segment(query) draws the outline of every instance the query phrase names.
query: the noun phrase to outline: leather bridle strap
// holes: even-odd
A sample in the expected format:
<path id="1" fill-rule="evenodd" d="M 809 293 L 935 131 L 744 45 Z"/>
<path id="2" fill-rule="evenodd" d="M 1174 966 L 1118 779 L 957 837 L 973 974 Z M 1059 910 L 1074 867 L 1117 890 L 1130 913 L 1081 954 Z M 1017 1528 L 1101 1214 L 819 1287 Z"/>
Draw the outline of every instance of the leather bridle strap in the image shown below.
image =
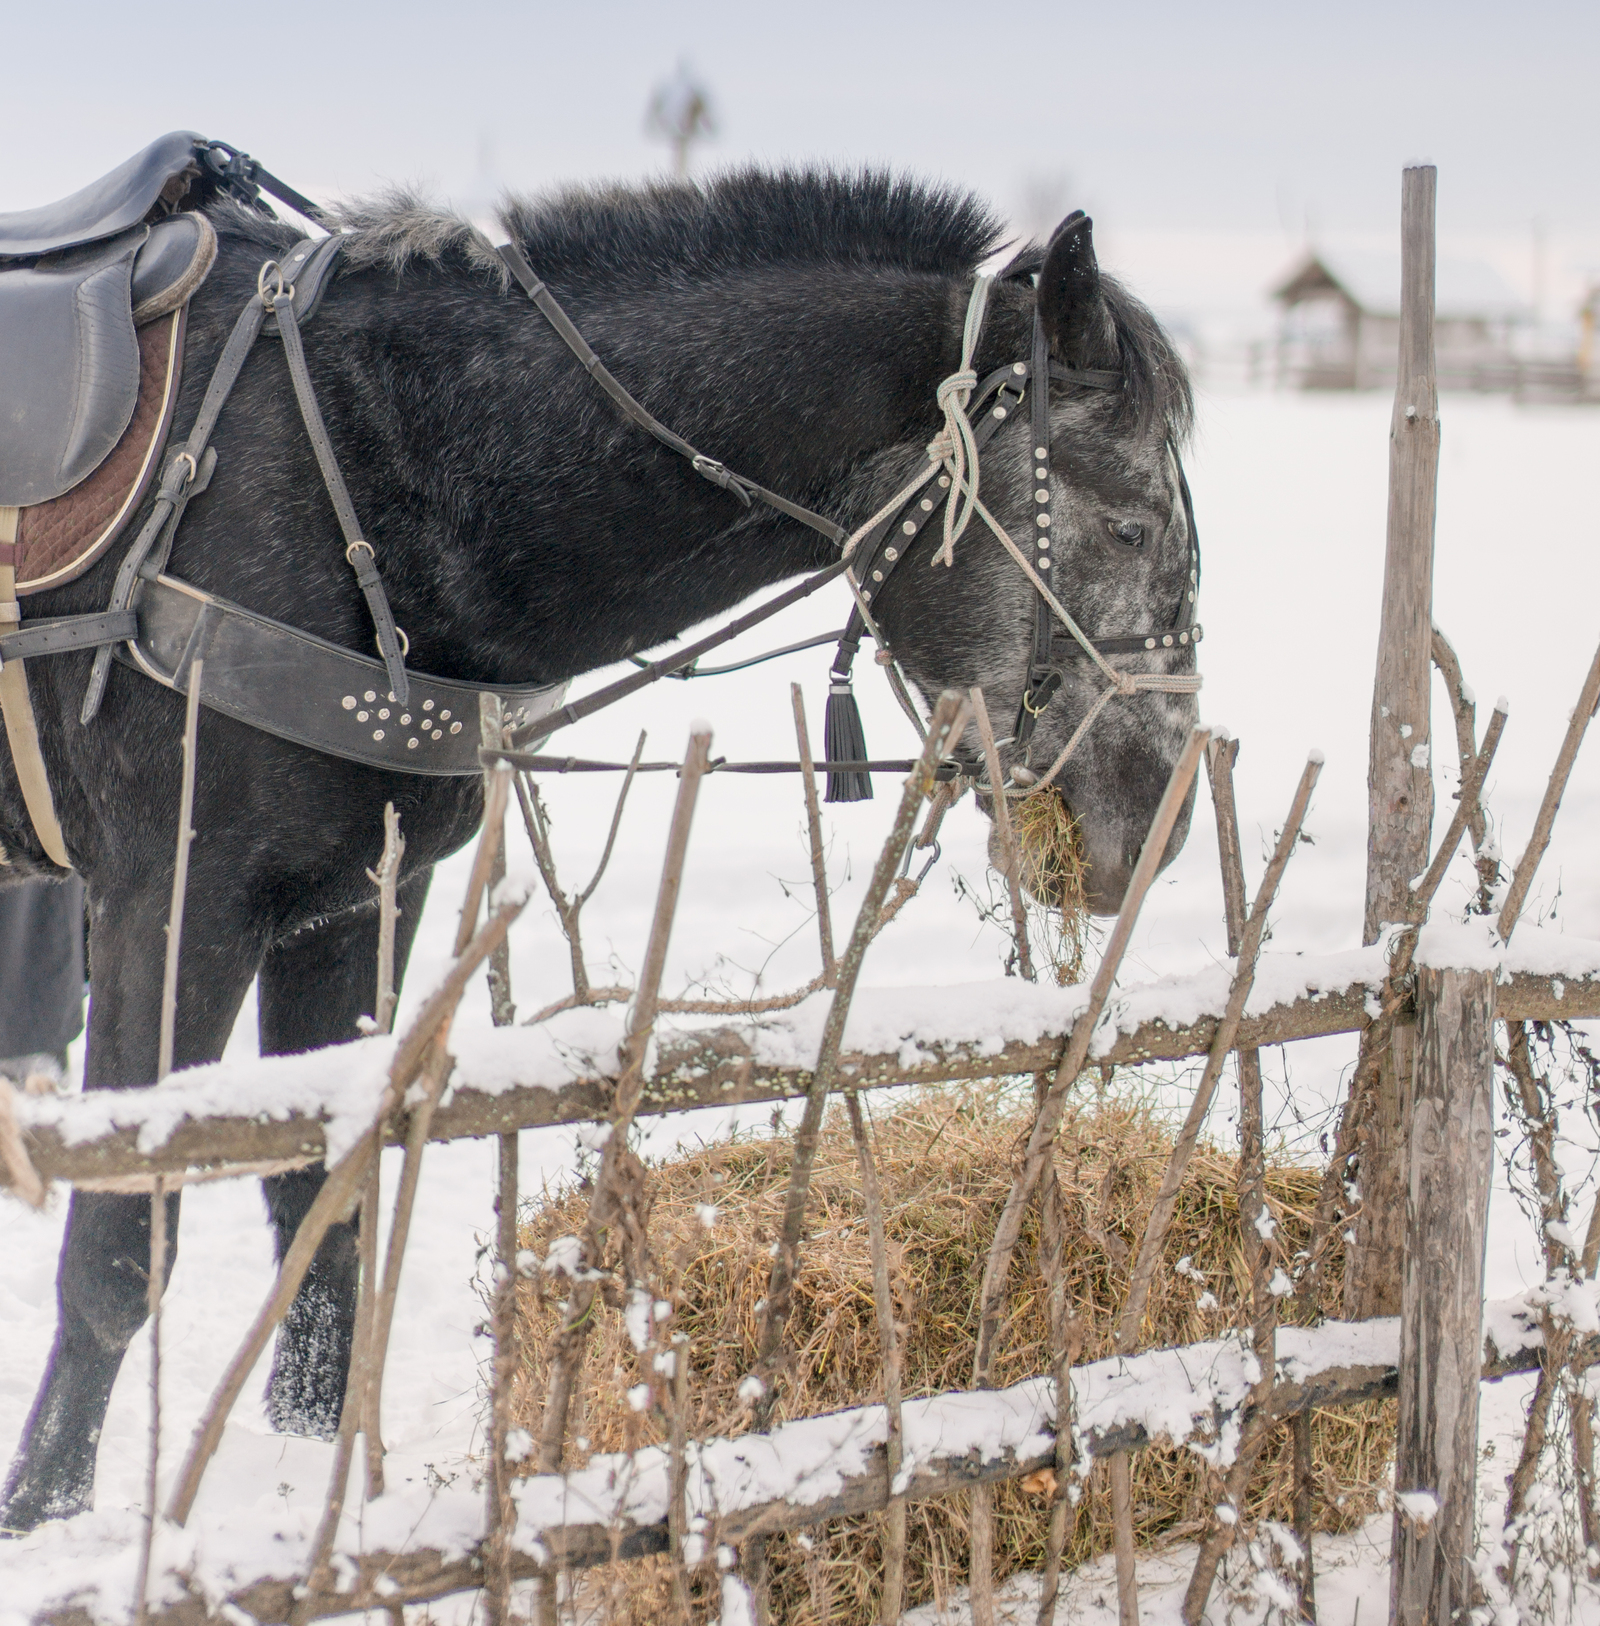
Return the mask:
<path id="1" fill-rule="evenodd" d="M 748 508 L 753 498 L 822 535 L 841 548 L 847 540 L 847 534 L 837 523 L 727 468 L 724 464 L 699 452 L 692 444 L 659 421 L 612 375 L 514 243 L 508 242 L 495 250 L 521 288 L 588 373 L 630 420 L 674 453 L 685 458 L 699 475 L 733 495 Z"/>
<path id="2" fill-rule="evenodd" d="M 1036 303 L 1032 322 L 1030 416 L 1033 493 L 1032 556 L 1034 567 L 1044 579 L 1050 580 L 1052 535 L 1051 421 L 1049 380 L 1051 373 L 1048 337 Z M 1036 593 L 1033 641 L 1027 679 L 1013 729 L 1013 737 L 1019 745 L 1026 745 L 1040 715 L 1064 680 L 1061 672 L 1051 661 L 1051 643 L 1054 621 L 1052 610 L 1042 595 Z"/>

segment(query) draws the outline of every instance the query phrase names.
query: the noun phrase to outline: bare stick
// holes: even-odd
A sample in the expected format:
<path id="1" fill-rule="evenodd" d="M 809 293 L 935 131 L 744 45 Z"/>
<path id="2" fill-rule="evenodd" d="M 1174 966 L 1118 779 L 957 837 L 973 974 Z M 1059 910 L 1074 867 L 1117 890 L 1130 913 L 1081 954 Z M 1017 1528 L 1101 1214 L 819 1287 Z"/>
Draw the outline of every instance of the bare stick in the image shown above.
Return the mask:
<path id="1" fill-rule="evenodd" d="M 1445 634 L 1435 625 L 1432 632 L 1432 659 L 1444 679 L 1453 714 L 1458 751 L 1459 777 L 1464 780 L 1476 751 L 1476 706 L 1465 683 L 1458 656 Z M 1493 854 L 1484 852 L 1489 833 L 1487 813 L 1480 799 L 1469 825 L 1479 883 L 1473 907 L 1476 913 L 1486 915 L 1491 912 L 1493 890 L 1499 879 L 1499 860 Z"/>
<path id="2" fill-rule="evenodd" d="M 1295 1412 L 1291 1424 L 1293 1475 L 1293 1506 L 1294 1528 L 1303 1554 L 1300 1565 L 1300 1609 L 1302 1619 L 1315 1625 L 1317 1618 L 1315 1591 L 1315 1567 L 1313 1554 L 1315 1469 L 1312 1445 L 1310 1408 Z"/>
<path id="3" fill-rule="evenodd" d="M 603 1150 L 584 1233 L 585 1270 L 598 1270 L 606 1230 L 635 1218 L 629 1194 L 620 1189 L 642 1174 L 628 1143 L 644 1086 L 644 1063 L 658 1008 L 660 983 L 678 899 L 699 787 L 709 764 L 711 733 L 707 730 L 691 735 L 675 804 L 651 930 L 622 1046 L 623 1071 L 615 1092 L 610 1134 Z M 570 1403 L 590 1324 L 596 1284 L 590 1279 L 573 1281 L 566 1314 L 552 1349 L 537 1463 L 541 1473 L 560 1470 Z"/>
<path id="4" fill-rule="evenodd" d="M 515 1006 L 512 998 L 509 937 L 497 947 L 490 958 L 488 972 L 492 1024 L 497 1027 L 508 1026 L 515 1021 Z M 484 747 L 497 749 L 503 744 L 500 696 L 485 692 L 479 695 L 480 735 Z M 503 831 L 496 847 L 489 880 L 490 893 L 506 876 L 506 845 Z M 490 788 L 486 780 L 486 802 Z"/>
<path id="5" fill-rule="evenodd" d="M 158 1083 L 172 1071 L 175 1036 L 177 989 L 190 851 L 194 835 L 192 822 L 198 722 L 203 661 L 196 659 L 192 664 L 186 708 L 185 727 L 182 750 L 182 779 L 175 865 L 170 905 L 161 1000 L 157 1079 Z"/>
<path id="6" fill-rule="evenodd" d="M 790 685 L 803 782 L 823 972 L 823 985 L 832 986 L 836 976 L 836 965 L 820 812 L 802 688 L 799 683 Z"/>
<path id="7" fill-rule="evenodd" d="M 368 870 L 368 877 L 379 889 L 379 934 L 374 1026 L 378 1034 L 391 1032 L 396 999 L 395 982 L 395 938 L 398 913 L 397 900 L 398 877 L 406 843 L 400 832 L 400 820 L 392 802 L 385 804 L 385 841 L 377 871 Z"/>
<path id="8" fill-rule="evenodd" d="M 981 688 L 974 686 L 969 694 L 989 777 L 995 825 L 1001 848 L 1004 876 L 1009 896 L 1013 932 L 1020 974 L 1030 982 L 1035 980 L 1028 937 L 1027 916 L 1022 894 L 1020 857 L 1008 799 L 1004 792 L 1004 778 L 997 746 Z"/>
<path id="9" fill-rule="evenodd" d="M 1069 1222 L 1054 1162 L 1049 1161 L 1041 1178 L 1041 1235 L 1044 1251 L 1044 1274 L 1050 1285 L 1049 1302 L 1056 1404 L 1056 1438 L 1054 1476 L 1036 1626 L 1052 1626 L 1058 1596 L 1060 1572 L 1072 1510 L 1071 1486 L 1077 1471 L 1071 1372 L 1081 1351 L 1085 1329 L 1083 1320 L 1071 1313 L 1065 1267 Z M 1035 1085 L 1041 1093 L 1048 1085 L 1049 1074 L 1039 1074 Z"/>
<path id="10" fill-rule="evenodd" d="M 533 1026 L 561 1008 L 608 1002 L 610 990 L 591 991 L 582 949 L 580 916 L 583 908 L 595 892 L 609 864 L 626 801 L 640 763 L 647 736 L 642 730 L 617 798 L 602 855 L 588 885 L 568 899 L 560 885 L 549 835 L 549 824 L 537 786 L 528 774 L 518 774 L 516 784 L 518 803 L 540 873 L 556 909 L 563 932 L 568 941 L 574 987 L 572 1000 L 548 1007 L 528 1023 Z"/>
<path id="11" fill-rule="evenodd" d="M 491 1466 L 487 1485 L 489 1508 L 486 1599 L 490 1626 L 506 1626 L 510 1619 L 511 1564 L 515 1514 L 511 1493 L 511 1467 L 505 1451 L 511 1424 L 511 1389 L 517 1363 L 515 1299 L 519 1170 L 519 1137 L 515 1132 L 499 1136 L 499 1163 L 496 1199 L 497 1223 L 497 1257 L 493 1303 L 494 1352 L 491 1421 Z"/>
<path id="12" fill-rule="evenodd" d="M 367 1497 L 371 1500 L 382 1492 L 384 1447 L 382 1441 L 379 1389 L 370 1380 L 370 1357 L 377 1288 L 380 1189 L 379 1163 L 376 1157 L 362 1193 L 359 1211 L 360 1279 L 357 1308 L 357 1334 L 363 1356 L 363 1367 L 360 1391 L 360 1427 L 365 1443 Z M 347 1390 L 346 1405 L 350 1404 L 350 1396 Z"/>
<path id="13" fill-rule="evenodd" d="M 918 763 L 906 780 L 896 818 L 876 864 L 838 972 L 837 984 L 823 1031 L 812 1082 L 795 1140 L 784 1213 L 770 1280 L 758 1347 L 758 1367 L 766 1387 L 755 1409 L 759 1428 L 771 1417 L 774 1402 L 773 1375 L 791 1307 L 800 1239 L 824 1108 L 837 1071 L 845 1024 L 864 958 L 885 899 L 911 837 L 917 809 L 934 788 L 933 771 L 941 755 L 960 734 L 956 724 L 965 722 L 966 704 L 949 691 L 939 698 Z"/>
<path id="14" fill-rule="evenodd" d="M 151 1340 L 149 1390 L 150 1417 L 146 1491 L 146 1511 L 135 1586 L 135 1622 L 144 1626 L 148 1605 L 147 1594 L 156 1524 L 160 1516 L 158 1504 L 158 1470 L 161 1424 L 160 1397 L 161 1357 L 161 1312 L 165 1281 L 167 1245 L 167 1201 L 164 1181 L 157 1176 L 151 1195 L 150 1258 L 147 1277 L 147 1309 Z"/>
<path id="15" fill-rule="evenodd" d="M 226 1419 L 271 1334 L 294 1297 L 328 1228 L 351 1211 L 375 1159 L 385 1123 L 419 1073 L 437 1031 L 449 1021 L 468 981 L 522 909 L 523 901 L 506 901 L 494 912 L 424 1006 L 398 1049 L 371 1130 L 334 1165 L 285 1254 L 273 1288 L 215 1390 L 199 1422 L 168 1508 L 168 1517 L 180 1526 L 186 1522 L 206 1466 L 221 1438 Z"/>
<path id="16" fill-rule="evenodd" d="M 0 1075 L 0 1166 L 8 1176 L 10 1192 L 36 1209 L 44 1205 L 48 1188 L 35 1167 L 17 1122 L 15 1107 L 16 1093 L 9 1079 Z"/>
<path id="17" fill-rule="evenodd" d="M 1230 957 L 1237 958 L 1240 952 L 1247 911 L 1247 904 L 1233 775 L 1239 752 L 1238 739 L 1214 738 L 1207 747 L 1207 764 L 1217 828 L 1227 942 Z"/>
<path id="18" fill-rule="evenodd" d="M 890 1489 L 883 1554 L 883 1586 L 880 1617 L 883 1626 L 896 1626 L 901 1616 L 906 1548 L 906 1503 L 897 1486 L 902 1464 L 901 1354 L 895 1321 L 881 1189 L 858 1093 L 850 1090 L 846 1095 L 846 1104 L 857 1154 L 872 1261 L 874 1302 L 880 1342 L 886 1416 L 886 1457 Z"/>
<path id="19" fill-rule="evenodd" d="M 1129 1294 L 1118 1322 L 1117 1352 L 1132 1353 L 1136 1348 L 1155 1268 L 1177 1203 L 1178 1194 L 1227 1054 L 1232 1048 L 1253 981 L 1268 914 L 1295 845 L 1324 761 L 1317 753 L 1305 765 L 1288 814 L 1245 925 L 1228 1003 L 1150 1214 L 1130 1282 Z"/>
<path id="20" fill-rule="evenodd" d="M 1586 730 L 1600 700 L 1600 648 L 1597 648 L 1550 776 L 1529 842 L 1516 867 L 1498 922 L 1498 932 L 1502 941 L 1508 940 L 1518 920 L 1539 864 L 1547 847 L 1560 802 Z"/>
<path id="21" fill-rule="evenodd" d="M 1121 909 L 1089 991 L 1087 1007 L 1074 1024 L 1055 1076 L 1037 1114 L 1022 1166 L 1014 1180 L 987 1256 L 980 1296 L 980 1324 L 974 1363 L 974 1387 L 986 1387 L 1006 1294 L 1006 1281 L 1028 1199 L 1039 1178 L 1062 1119 L 1066 1094 L 1084 1068 L 1094 1030 L 1103 1011 L 1146 894 L 1160 866 L 1177 816 L 1187 799 L 1210 730 L 1195 727 L 1173 769 L 1123 899 Z"/>

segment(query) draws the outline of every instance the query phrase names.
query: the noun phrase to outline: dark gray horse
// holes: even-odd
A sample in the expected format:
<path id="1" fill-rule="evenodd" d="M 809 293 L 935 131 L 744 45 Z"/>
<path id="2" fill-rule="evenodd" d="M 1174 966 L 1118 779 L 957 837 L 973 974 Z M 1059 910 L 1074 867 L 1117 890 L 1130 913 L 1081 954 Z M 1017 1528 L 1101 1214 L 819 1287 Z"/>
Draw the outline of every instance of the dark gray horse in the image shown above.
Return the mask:
<path id="1" fill-rule="evenodd" d="M 306 338 L 314 385 L 417 671 L 489 683 L 557 682 L 657 645 L 752 593 L 837 557 L 825 539 L 760 505 L 745 508 L 621 418 L 464 222 L 398 197 L 351 213 L 343 266 Z M 652 412 L 738 471 L 853 528 L 924 464 L 937 384 L 956 368 L 973 272 L 1001 237 L 996 220 L 971 198 L 874 175 L 743 172 L 709 184 L 578 193 L 509 210 L 506 227 L 614 372 Z M 208 711 L 201 716 L 196 822 L 176 1035 L 178 1066 L 217 1058 L 252 979 L 260 975 L 260 1048 L 279 1054 L 350 1039 L 369 998 L 377 924 L 364 871 L 377 857 L 385 801 L 397 804 L 407 836 L 401 931 L 410 938 L 435 862 L 467 841 L 481 814 L 477 780 L 411 778 L 322 756 Z M 1055 358 L 1113 374 L 1119 388 L 1053 391 L 1054 586 L 1091 638 L 1169 625 L 1189 586 L 1191 543 L 1174 452 L 1188 429 L 1191 399 L 1180 362 L 1148 311 L 1096 271 L 1088 222 L 1079 216 L 1036 297 Z M 31 670 L 43 749 L 68 850 L 89 887 L 92 983 L 87 1087 L 136 1087 L 155 1078 L 162 940 L 172 872 L 183 698 L 118 665 L 96 721 L 79 724 L 89 656 L 35 662 Z M 281 348 L 259 346 L 216 429 L 217 475 L 181 524 L 169 570 L 197 586 L 360 651 L 373 632 L 297 413 Z M 98 1432 L 122 1356 L 145 1317 L 150 1204 L 140 1197 L 76 1194 L 59 1272 L 59 1333 L 6 1488 L 0 1524 L 21 1529 L 90 1504 Z M 931 525 L 876 605 L 887 637 L 922 694 L 981 683 L 1001 727 L 1020 706 L 1034 625 L 1035 590 L 988 533 L 975 525 L 957 546 L 953 568 L 925 568 L 938 537 Z M 1093 907 L 1113 910 L 1195 711 L 1192 695 L 1143 694 L 1110 704 L 1058 781 L 1084 836 Z M 348 1224 L 327 1239 L 279 1336 L 268 1403 L 279 1428 L 325 1435 L 336 1427 L 348 1356 L 357 1255 Z M 177 432 L 193 421 L 209 371 L 266 258 L 281 258 L 296 234 L 227 203 L 211 204 L 220 258 L 194 302 Z M 985 449 L 982 495 L 1002 523 L 1026 533 L 1037 479 L 1022 414 Z M 993 289 L 978 371 L 1028 355 L 1040 252 Z M 1070 660 L 1029 748 L 1035 765 L 1050 762 L 1105 681 L 1087 660 Z M 0 779 L 0 839 L 20 872 L 49 871 L 7 761 Z M 280 1254 L 323 1177 L 320 1167 L 265 1182 Z M 29 607 L 48 616 L 104 607 L 116 554 Z M 1132 672 L 1192 672 L 1191 648 L 1118 658 Z"/>

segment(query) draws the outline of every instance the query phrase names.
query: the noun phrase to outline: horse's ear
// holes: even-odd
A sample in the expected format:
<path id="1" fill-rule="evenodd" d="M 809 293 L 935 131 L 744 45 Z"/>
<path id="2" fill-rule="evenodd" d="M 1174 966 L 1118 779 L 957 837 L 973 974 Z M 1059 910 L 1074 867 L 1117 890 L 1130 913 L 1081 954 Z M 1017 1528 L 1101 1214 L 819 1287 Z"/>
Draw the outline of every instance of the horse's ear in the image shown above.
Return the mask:
<path id="1" fill-rule="evenodd" d="M 1117 359 L 1115 331 L 1103 293 L 1092 237 L 1092 220 L 1080 209 L 1063 221 L 1051 238 L 1039 277 L 1037 297 L 1042 321 L 1054 355 L 1066 364 L 1077 367 L 1115 366 Z"/>

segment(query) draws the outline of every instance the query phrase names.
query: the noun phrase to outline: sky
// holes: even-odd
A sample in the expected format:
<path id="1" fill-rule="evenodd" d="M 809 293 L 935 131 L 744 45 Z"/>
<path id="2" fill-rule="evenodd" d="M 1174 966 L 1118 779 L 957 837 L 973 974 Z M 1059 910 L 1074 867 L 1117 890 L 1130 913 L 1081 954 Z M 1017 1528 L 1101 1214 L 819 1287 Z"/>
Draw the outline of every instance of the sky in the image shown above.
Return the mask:
<path id="1" fill-rule="evenodd" d="M 817 0 L 803 6 L 705 0 L 590 0 L 589 4 L 312 0 L 188 11 L 182 37 L 143 8 L 92 0 L 69 8 L 0 0 L 2 55 L 28 68 L 7 75 L 0 209 L 18 208 L 76 189 L 166 129 L 190 127 L 241 146 L 305 191 L 347 194 L 402 180 L 479 207 L 502 185 L 537 191 L 591 177 L 637 177 L 665 167 L 667 150 L 643 131 L 651 90 L 685 61 L 712 94 L 719 134 L 699 155 L 703 167 L 748 160 L 891 164 L 977 188 L 1015 218 L 1087 209 L 1110 231 L 1252 234 L 1293 247 L 1310 235 L 1394 234 L 1402 164 L 1421 159 L 1440 164 L 1440 235 L 1526 238 L 1538 221 L 1555 240 L 1600 234 L 1595 76 L 1600 63 L 1600 8 L 1592 4 L 1372 3 L 1085 4 L 1019 0 L 993 5 Z"/>

